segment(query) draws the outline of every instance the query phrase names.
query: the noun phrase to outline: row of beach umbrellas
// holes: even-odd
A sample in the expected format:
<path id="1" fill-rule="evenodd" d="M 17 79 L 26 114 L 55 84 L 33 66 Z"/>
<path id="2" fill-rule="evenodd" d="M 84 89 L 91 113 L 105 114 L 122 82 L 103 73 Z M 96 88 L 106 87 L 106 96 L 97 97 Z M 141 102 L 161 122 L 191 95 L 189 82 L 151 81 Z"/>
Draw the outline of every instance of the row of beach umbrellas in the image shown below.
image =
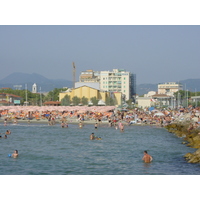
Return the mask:
<path id="1" fill-rule="evenodd" d="M 92 107 L 84 106 L 0 106 L 0 111 L 3 110 L 8 110 L 10 112 L 32 112 L 37 111 L 41 112 L 48 111 L 56 111 L 60 112 L 67 111 L 71 112 L 72 111 L 77 111 L 79 113 L 83 113 L 88 111 L 97 112 L 107 112 L 115 109 L 115 106 L 90 106 Z"/>

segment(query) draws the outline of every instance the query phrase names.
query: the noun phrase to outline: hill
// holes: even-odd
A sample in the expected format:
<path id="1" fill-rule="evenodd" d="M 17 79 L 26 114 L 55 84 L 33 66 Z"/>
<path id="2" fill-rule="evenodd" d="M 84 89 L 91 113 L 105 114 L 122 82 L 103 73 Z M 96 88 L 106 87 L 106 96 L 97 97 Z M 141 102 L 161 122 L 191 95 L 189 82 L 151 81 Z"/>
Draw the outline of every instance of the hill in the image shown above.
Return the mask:
<path id="1" fill-rule="evenodd" d="M 22 88 L 20 89 L 25 89 L 25 84 L 27 84 L 27 89 L 31 91 L 32 91 L 32 86 L 35 82 L 37 85 L 39 90 L 40 86 L 42 92 L 47 92 L 52 90 L 55 88 L 72 87 L 72 81 L 70 81 L 62 79 L 49 79 L 41 75 L 35 73 L 31 74 L 23 73 L 19 72 L 15 72 L 0 80 L 0 88 L 7 87 L 9 87 L 15 90 L 14 85 L 22 85 Z"/>
<path id="2" fill-rule="evenodd" d="M 41 91 L 44 92 L 48 92 L 54 89 L 55 88 L 72 87 L 72 81 L 67 80 L 63 79 L 49 79 L 41 75 L 35 73 L 31 74 L 24 73 L 18 72 L 16 72 L 9 75 L 0 81 L 0 88 L 7 87 L 14 89 L 14 85 L 22 85 L 21 89 L 25 89 L 25 84 L 27 84 L 28 88 L 28 90 L 32 91 L 32 86 L 35 82 L 38 86 L 38 90 L 41 86 Z M 200 79 L 186 79 L 179 82 L 183 84 L 183 88 L 185 91 L 185 85 L 188 90 L 193 92 L 198 91 L 200 91 Z M 150 91 L 157 91 L 158 85 L 159 84 L 151 84 L 146 83 L 144 84 L 140 84 L 136 86 L 136 92 L 138 95 L 142 95 L 147 93 Z"/>
<path id="3" fill-rule="evenodd" d="M 187 90 L 187 89 L 192 92 L 199 91 L 200 91 L 200 79 L 187 79 L 185 80 L 181 80 L 180 82 L 183 86 L 183 90 Z M 150 91 L 157 91 L 158 89 L 158 84 L 140 84 L 136 86 L 136 91 L 138 95 L 141 95 L 146 94 Z"/>
<path id="4" fill-rule="evenodd" d="M 140 85 L 136 85 L 136 92 L 139 96 L 145 94 L 146 94 L 150 91 L 157 91 L 158 86 L 156 85 L 158 84 L 138 84 Z"/>

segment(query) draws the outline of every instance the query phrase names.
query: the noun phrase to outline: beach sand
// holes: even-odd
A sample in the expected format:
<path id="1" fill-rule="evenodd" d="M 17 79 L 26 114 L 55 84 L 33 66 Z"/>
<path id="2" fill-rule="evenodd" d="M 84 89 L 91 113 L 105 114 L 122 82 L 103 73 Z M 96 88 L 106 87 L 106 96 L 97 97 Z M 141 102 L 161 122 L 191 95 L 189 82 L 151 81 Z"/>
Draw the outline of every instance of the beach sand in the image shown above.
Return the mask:
<path id="1" fill-rule="evenodd" d="M 26 123 L 28 124 L 30 123 L 47 124 L 49 123 L 47 119 L 39 119 L 41 120 L 32 119 L 30 120 L 26 119 L 22 120 L 24 119 L 18 119 L 17 122 L 18 124 L 22 123 Z M 71 124 L 77 124 L 81 122 L 79 121 L 81 120 L 73 119 L 67 119 L 66 123 Z M 87 124 L 93 124 L 97 123 L 96 120 L 83 120 L 85 121 L 81 121 L 82 123 Z M 7 125 L 12 124 L 14 124 L 13 120 L 8 120 L 7 123 Z M 61 124 L 61 120 L 60 119 L 56 119 L 56 124 Z M 0 119 L 0 124 L 4 124 L 4 119 Z M 108 121 L 102 121 L 102 124 L 108 124 Z"/>

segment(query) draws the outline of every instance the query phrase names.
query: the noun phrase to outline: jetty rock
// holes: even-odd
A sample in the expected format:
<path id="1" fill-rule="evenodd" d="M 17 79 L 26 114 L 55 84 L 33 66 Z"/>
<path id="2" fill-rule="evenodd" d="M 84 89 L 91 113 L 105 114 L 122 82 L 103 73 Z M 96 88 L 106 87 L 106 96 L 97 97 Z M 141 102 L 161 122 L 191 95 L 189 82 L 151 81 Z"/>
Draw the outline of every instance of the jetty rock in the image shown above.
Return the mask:
<path id="1" fill-rule="evenodd" d="M 184 156 L 186 159 L 188 163 L 200 163 L 200 147 L 198 150 L 193 153 L 188 153 Z"/>
<path id="2" fill-rule="evenodd" d="M 170 124 L 165 127 L 168 131 L 169 132 L 174 133 L 177 137 L 181 137 L 186 142 L 182 142 L 182 144 L 185 144 L 190 147 L 193 148 L 198 149 L 193 153 L 188 153 L 184 155 L 184 156 L 188 163 L 200 163 L 200 131 L 199 127 L 196 127 L 190 126 L 195 122 L 193 121 L 188 122 L 188 118 L 187 120 L 180 122 Z"/>

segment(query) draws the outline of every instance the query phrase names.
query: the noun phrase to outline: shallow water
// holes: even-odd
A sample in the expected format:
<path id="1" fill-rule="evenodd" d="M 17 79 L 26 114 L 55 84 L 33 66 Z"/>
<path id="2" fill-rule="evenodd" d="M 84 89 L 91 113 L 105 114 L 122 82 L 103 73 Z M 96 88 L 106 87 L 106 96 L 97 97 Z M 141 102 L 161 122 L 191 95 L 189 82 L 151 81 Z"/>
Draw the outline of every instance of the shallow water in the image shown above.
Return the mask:
<path id="1" fill-rule="evenodd" d="M 131 126 L 125 127 L 125 131 L 122 133 L 118 130 L 111 128 L 106 125 L 101 125 L 96 131 L 93 125 L 86 125 L 80 130 L 77 125 L 69 124 L 69 128 L 61 128 L 60 125 L 50 126 L 43 124 L 29 124 L 10 125 L 5 127 L 0 123 L 0 132 L 3 133 L 9 128 L 12 132 L 7 139 L 0 139 L 0 174 L 5 175 L 196 175 L 200 174 L 200 164 L 188 164 L 183 157 L 186 153 L 195 151 L 195 149 L 190 148 L 182 144 L 182 139 L 177 137 L 171 133 L 162 128 L 158 128 L 154 126 Z M 147 150 L 149 154 L 153 156 L 153 162 L 146 164 L 142 162 L 143 150 Z M 7 156 L 16 149 L 19 151 L 19 157 L 15 159 Z M 93 131 L 96 136 L 103 138 L 101 140 L 96 140 L 92 141 L 88 138 Z"/>

